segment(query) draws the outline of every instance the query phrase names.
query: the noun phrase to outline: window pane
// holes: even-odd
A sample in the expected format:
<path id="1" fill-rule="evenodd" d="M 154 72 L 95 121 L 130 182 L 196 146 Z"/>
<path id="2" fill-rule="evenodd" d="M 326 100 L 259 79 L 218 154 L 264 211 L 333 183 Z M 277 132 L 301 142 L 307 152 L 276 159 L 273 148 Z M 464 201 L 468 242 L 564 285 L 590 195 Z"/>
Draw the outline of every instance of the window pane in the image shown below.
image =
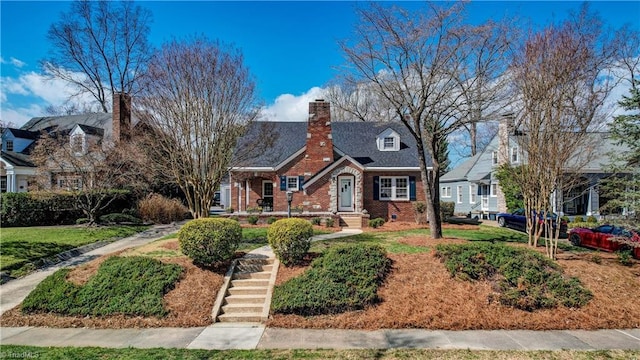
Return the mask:
<path id="1" fill-rule="evenodd" d="M 298 190 L 298 177 L 287 177 L 287 189 L 290 190 Z"/>
<path id="2" fill-rule="evenodd" d="M 399 199 L 408 199 L 408 182 L 407 178 L 396 178 L 396 198 Z"/>
<path id="3" fill-rule="evenodd" d="M 6 145 L 6 150 L 9 151 L 14 151 L 14 147 L 13 140 L 7 140 Z"/>
<path id="4" fill-rule="evenodd" d="M 390 178 L 380 178 L 380 199 L 389 199 L 391 198 L 392 186 L 392 179 Z"/>
<path id="5" fill-rule="evenodd" d="M 392 137 L 385 137 L 383 140 L 383 145 L 384 149 L 393 149 L 394 147 L 394 138 Z"/>

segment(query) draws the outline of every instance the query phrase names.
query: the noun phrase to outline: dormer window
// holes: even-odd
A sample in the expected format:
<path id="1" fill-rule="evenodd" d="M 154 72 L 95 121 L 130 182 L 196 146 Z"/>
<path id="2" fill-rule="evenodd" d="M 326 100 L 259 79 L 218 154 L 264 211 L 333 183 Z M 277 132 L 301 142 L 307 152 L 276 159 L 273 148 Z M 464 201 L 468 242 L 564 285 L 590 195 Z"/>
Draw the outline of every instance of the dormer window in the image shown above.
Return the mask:
<path id="1" fill-rule="evenodd" d="M 400 139 L 399 134 L 389 127 L 388 129 L 379 134 L 376 139 L 378 151 L 400 151 Z"/>
<path id="2" fill-rule="evenodd" d="M 14 151 L 14 144 L 13 140 L 6 140 L 6 151 Z"/>
<path id="3" fill-rule="evenodd" d="M 74 134 L 76 135 L 72 135 L 70 139 L 70 143 L 72 151 L 75 155 L 79 155 L 84 153 L 84 135 L 82 134 Z"/>

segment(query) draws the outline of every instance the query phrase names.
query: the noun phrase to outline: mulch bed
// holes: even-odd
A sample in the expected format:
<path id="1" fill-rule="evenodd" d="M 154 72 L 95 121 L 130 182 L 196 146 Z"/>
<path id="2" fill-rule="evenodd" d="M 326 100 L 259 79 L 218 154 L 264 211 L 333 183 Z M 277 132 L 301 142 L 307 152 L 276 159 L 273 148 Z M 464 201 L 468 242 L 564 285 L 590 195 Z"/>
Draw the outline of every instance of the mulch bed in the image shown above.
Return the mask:
<path id="1" fill-rule="evenodd" d="M 640 265 L 637 261 L 631 268 L 618 264 L 616 254 L 598 253 L 599 264 L 594 262 L 593 253 L 559 254 L 559 263 L 568 275 L 579 277 L 583 284 L 594 293 L 594 299 L 586 306 L 579 309 L 560 308 L 530 312 L 509 308 L 489 300 L 493 292 L 491 282 L 469 282 L 453 279 L 432 252 L 417 254 L 389 254 L 393 261 L 392 270 L 379 292 L 381 303 L 364 310 L 335 315 L 308 317 L 289 315 L 272 315 L 266 325 L 271 327 L 298 328 L 385 329 L 416 328 L 453 330 L 476 329 L 529 329 L 533 330 L 574 329 L 640 328 Z M 205 326 L 212 323 L 211 313 L 217 292 L 222 284 L 226 268 L 213 270 L 197 268 L 185 257 L 162 258 L 161 261 L 181 264 L 186 269 L 184 277 L 173 290 L 164 297 L 170 313 L 165 319 L 118 316 L 98 318 L 71 317 L 48 314 L 22 315 L 17 307 L 0 316 L 1 326 L 33 326 L 111 328 L 154 327 L 186 327 Z M 428 237 L 411 235 L 399 240 L 404 244 L 432 248 L 441 243 L 465 243 L 465 240 L 451 239 L 434 240 Z M 305 271 L 317 254 L 309 254 L 301 266 L 293 267 L 280 266 L 277 280 L 279 284 Z M 93 274 L 104 258 L 99 258 L 72 271 L 69 279 L 82 284 Z M 385 224 L 381 229 L 365 229 L 365 231 L 383 231 L 418 228 L 417 224 L 396 222 Z M 161 246 L 170 250 L 177 245 L 168 241 Z M 444 225 L 463 229 L 473 225 Z"/>
<path id="2" fill-rule="evenodd" d="M 570 329 L 639 328 L 640 325 L 640 267 L 637 263 L 631 268 L 618 265 L 615 254 L 601 254 L 601 263 L 597 264 L 587 259 L 560 260 L 559 264 L 564 268 L 567 275 L 578 277 L 594 294 L 593 300 L 585 307 L 578 309 L 560 307 L 556 309 L 531 312 L 514 309 L 489 300 L 494 293 L 491 283 L 486 281 L 474 283 L 453 279 L 433 252 L 414 254 L 390 254 L 393 264 L 392 271 L 379 291 L 382 302 L 365 310 L 333 315 L 306 317 L 291 315 L 272 315 L 266 325 L 271 327 L 324 329 L 329 328 L 352 329 L 386 329 L 417 328 L 450 330 L 493 329 L 524 329 L 537 330 Z M 442 243 L 463 243 L 466 241 L 449 239 L 435 240 L 423 237 L 408 237 L 401 241 L 412 245 L 432 247 Z M 281 283 L 306 270 L 302 267 L 288 269 L 280 267 L 277 283 Z"/>

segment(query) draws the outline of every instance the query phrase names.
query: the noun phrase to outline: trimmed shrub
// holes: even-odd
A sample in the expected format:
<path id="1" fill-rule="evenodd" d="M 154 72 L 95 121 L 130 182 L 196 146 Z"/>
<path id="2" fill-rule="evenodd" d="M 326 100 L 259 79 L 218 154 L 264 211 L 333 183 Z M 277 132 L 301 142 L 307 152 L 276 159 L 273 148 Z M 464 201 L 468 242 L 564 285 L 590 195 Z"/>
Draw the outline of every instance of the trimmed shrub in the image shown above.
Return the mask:
<path id="1" fill-rule="evenodd" d="M 138 203 L 138 211 L 142 219 L 149 222 L 167 224 L 176 221 L 180 221 L 185 219 L 186 215 L 189 211 L 182 203 L 179 199 L 170 199 L 158 194 L 153 193 L 148 195 Z"/>
<path id="2" fill-rule="evenodd" d="M 455 202 L 449 202 L 441 201 L 440 204 L 440 209 L 441 219 L 444 220 L 448 218 L 453 216 L 455 209 Z"/>
<path id="3" fill-rule="evenodd" d="M 114 213 L 101 216 L 99 220 L 100 223 L 107 223 L 120 224 L 125 223 L 138 224 L 142 223 L 141 219 L 134 216 L 122 213 Z"/>
<path id="4" fill-rule="evenodd" d="M 55 225 L 63 225 L 74 224 L 75 220 L 83 216 L 83 212 L 76 207 L 75 197 L 72 193 L 62 192 L 27 192 L 25 193 L 6 193 L 2 194 L 2 198 L 0 212 L 0 217 L 2 220 L 2 227 L 46 226 Z"/>
<path id="5" fill-rule="evenodd" d="M 242 239 L 242 228 L 238 222 L 230 219 L 214 218 L 202 218 L 190 221 L 182 227 L 178 233 L 178 237 L 181 251 L 192 259 L 195 264 L 208 266 L 218 262 L 232 259 Z"/>
<path id="6" fill-rule="evenodd" d="M 575 215 L 573 223 L 574 222 L 575 223 L 580 223 L 585 222 L 585 221 L 584 217 L 580 216 L 576 216 Z"/>
<path id="7" fill-rule="evenodd" d="M 589 223 L 593 224 L 598 222 L 597 218 L 594 216 L 588 216 L 586 220 L 587 223 Z"/>
<path id="8" fill-rule="evenodd" d="M 475 243 L 462 245 L 437 245 L 435 255 L 441 258 L 452 276 L 468 281 L 485 280 L 495 280 L 500 293 L 497 298 L 501 304 L 527 311 L 532 311 L 545 308 L 552 308 L 561 305 L 568 307 L 580 307 L 586 305 L 593 297 L 592 293 L 581 285 L 580 281 L 576 278 L 566 278 L 562 273 L 562 269 L 556 264 L 535 251 L 498 244 L 484 243 Z"/>
<path id="9" fill-rule="evenodd" d="M 310 269 L 300 276 L 275 287 L 272 302 L 273 312 L 285 314 L 295 314 L 305 316 L 340 313 L 345 311 L 360 310 L 379 301 L 377 291 L 389 271 L 391 262 L 387 257 L 383 248 L 376 245 L 347 245 L 330 249 L 321 257 L 314 260 Z"/>
<path id="10" fill-rule="evenodd" d="M 375 218 L 368 221 L 368 223 L 369 227 L 376 228 L 377 228 L 384 225 L 385 221 L 383 218 Z"/>
<path id="11" fill-rule="evenodd" d="M 273 216 L 272 216 L 268 218 L 267 218 L 266 222 L 269 226 L 270 225 L 277 221 L 277 218 Z"/>
<path id="12" fill-rule="evenodd" d="M 233 207 L 229 207 L 225 209 L 225 212 L 231 214 L 235 212 L 233 211 L 235 211 Z"/>
<path id="13" fill-rule="evenodd" d="M 166 264 L 151 258 L 138 256 L 124 257 L 112 256 L 101 264 L 96 275 L 90 278 L 86 284 L 81 286 L 72 283 L 66 280 L 66 276 L 72 270 L 68 268 L 60 269 L 41 282 L 25 299 L 21 306 L 22 312 L 27 313 L 51 312 L 64 315 L 97 316 L 113 315 L 118 314 L 136 316 L 152 316 L 161 317 L 166 316 L 169 312 L 164 306 L 163 295 L 172 289 L 180 278 L 183 272 L 183 268 L 176 264 Z"/>
<path id="14" fill-rule="evenodd" d="M 256 225 L 258 222 L 260 217 L 253 215 L 247 217 L 247 222 L 252 225 Z"/>
<path id="15" fill-rule="evenodd" d="M 333 227 L 334 225 L 334 219 L 332 218 L 326 218 L 325 221 L 325 226 L 328 227 Z"/>
<path id="16" fill-rule="evenodd" d="M 310 221 L 312 225 L 317 225 L 315 226 L 321 225 L 321 221 L 322 219 L 318 217 L 315 217 L 310 220 Z"/>
<path id="17" fill-rule="evenodd" d="M 267 231 L 267 238 L 268 242 L 278 259 L 286 266 L 294 265 L 298 263 L 303 259 L 310 247 L 313 234 L 313 228 L 310 222 L 306 220 L 297 218 L 289 218 L 279 220 L 270 225 Z"/>
<path id="18" fill-rule="evenodd" d="M 562 216 L 561 219 L 562 221 L 563 219 L 566 223 L 570 223 L 570 219 L 569 217 L 565 215 L 566 216 Z"/>

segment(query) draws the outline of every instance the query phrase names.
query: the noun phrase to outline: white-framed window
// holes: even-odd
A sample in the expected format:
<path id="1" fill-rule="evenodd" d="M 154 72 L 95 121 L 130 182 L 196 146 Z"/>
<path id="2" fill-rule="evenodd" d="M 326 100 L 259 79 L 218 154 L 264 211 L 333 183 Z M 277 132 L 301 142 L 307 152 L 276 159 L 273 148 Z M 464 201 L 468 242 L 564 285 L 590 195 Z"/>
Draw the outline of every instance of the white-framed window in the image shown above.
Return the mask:
<path id="1" fill-rule="evenodd" d="M 458 187 L 457 185 L 457 194 L 456 192 L 457 198 L 457 203 L 462 203 L 463 201 L 463 187 L 459 185 Z"/>
<path id="2" fill-rule="evenodd" d="M 409 200 L 409 177 L 379 177 L 379 200 Z"/>
<path id="3" fill-rule="evenodd" d="M 379 151 L 400 151 L 400 138 L 398 133 L 392 129 L 388 128 L 377 136 L 376 139 L 377 147 Z"/>
<path id="4" fill-rule="evenodd" d="M 493 165 L 497 165 L 498 163 L 498 153 L 497 151 L 493 151 L 492 154 L 492 163 Z"/>
<path id="5" fill-rule="evenodd" d="M 386 150 L 390 150 L 395 148 L 395 138 L 393 137 L 385 137 L 383 140 L 383 148 Z"/>
<path id="6" fill-rule="evenodd" d="M 6 151 L 14 151 L 14 144 L 13 140 L 6 140 Z"/>
<path id="7" fill-rule="evenodd" d="M 469 198 L 470 204 L 476 204 L 477 200 L 477 185 L 475 184 L 470 184 L 469 187 Z"/>
<path id="8" fill-rule="evenodd" d="M 82 182 L 80 178 L 78 177 L 62 177 L 58 179 L 58 186 L 60 189 L 75 190 L 81 190 L 82 188 Z"/>
<path id="9" fill-rule="evenodd" d="M 496 197 L 497 195 L 497 188 L 498 184 L 496 183 L 492 183 L 490 186 L 490 196 L 492 197 Z"/>
<path id="10" fill-rule="evenodd" d="M 286 185 L 287 183 L 286 189 L 289 191 L 298 191 L 299 189 L 299 177 L 297 176 L 287 176 L 287 180 Z"/>
<path id="11" fill-rule="evenodd" d="M 1 178 L 0 176 L 0 192 L 4 193 L 7 192 L 7 178 L 6 176 L 2 176 Z"/>
<path id="12" fill-rule="evenodd" d="M 84 153 L 84 136 L 81 134 L 76 134 L 71 136 L 70 140 L 72 151 L 72 152 L 76 154 L 80 154 Z"/>
<path id="13" fill-rule="evenodd" d="M 519 148 L 517 147 L 512 147 L 511 149 L 510 160 L 511 158 L 511 163 L 517 163 L 520 161 L 519 156 Z"/>
<path id="14" fill-rule="evenodd" d="M 441 188 L 441 197 L 444 198 L 450 198 L 451 196 L 451 188 L 450 186 L 446 186 Z"/>

